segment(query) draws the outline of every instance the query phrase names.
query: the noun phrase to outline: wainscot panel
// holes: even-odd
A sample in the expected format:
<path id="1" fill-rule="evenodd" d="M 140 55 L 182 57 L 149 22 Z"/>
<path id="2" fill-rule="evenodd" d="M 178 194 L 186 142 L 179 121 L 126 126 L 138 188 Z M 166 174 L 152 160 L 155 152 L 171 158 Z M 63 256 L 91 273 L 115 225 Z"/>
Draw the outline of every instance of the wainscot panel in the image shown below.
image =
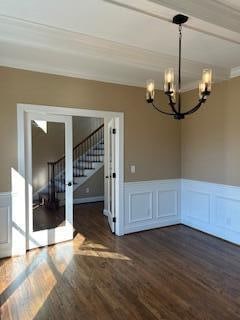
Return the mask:
<path id="1" fill-rule="evenodd" d="M 182 179 L 181 195 L 182 193 L 181 202 L 181 213 L 182 223 L 188 226 L 192 227 L 240 245 L 240 187 L 216 184 L 207 182 L 188 180 Z"/>
<path id="2" fill-rule="evenodd" d="M 177 179 L 172 179 L 168 180 L 157 180 L 125 183 L 125 204 L 124 227 L 124 232 L 129 233 L 176 224 L 180 223 L 180 191 L 181 181 Z"/>
<path id="3" fill-rule="evenodd" d="M 11 199 L 11 194 L 9 193 L 0 193 L 0 258 L 11 256 L 12 252 L 11 251 Z"/>

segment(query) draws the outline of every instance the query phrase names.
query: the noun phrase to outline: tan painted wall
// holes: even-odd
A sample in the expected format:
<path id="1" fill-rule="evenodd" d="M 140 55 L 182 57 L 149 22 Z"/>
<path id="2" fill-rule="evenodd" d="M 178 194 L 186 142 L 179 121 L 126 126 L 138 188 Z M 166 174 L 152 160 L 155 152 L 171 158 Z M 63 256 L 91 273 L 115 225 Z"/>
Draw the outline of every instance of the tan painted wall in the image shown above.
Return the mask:
<path id="1" fill-rule="evenodd" d="M 104 169 L 103 167 L 92 176 L 82 185 L 75 191 L 73 197 L 75 198 L 74 199 L 100 196 L 104 196 Z M 86 188 L 89 188 L 89 193 L 86 193 Z"/>
<path id="2" fill-rule="evenodd" d="M 101 126 L 104 122 L 104 120 L 103 118 L 83 117 L 76 117 L 74 116 L 72 121 L 73 125 L 73 146 L 75 146 L 81 141 L 89 135 L 95 130 Z"/>
<path id="3" fill-rule="evenodd" d="M 145 90 L 141 88 L 103 83 L 99 82 L 59 76 L 20 70 L 10 68 L 0 67 L 0 138 L 1 144 L 0 153 L 0 192 L 11 191 L 10 180 L 10 171 L 11 167 L 17 169 L 17 122 L 16 103 L 27 103 L 45 105 L 86 108 L 109 111 L 124 112 L 125 126 L 125 181 L 132 181 L 176 178 L 180 178 L 180 146 L 179 135 L 180 127 L 179 123 L 168 117 L 162 116 L 145 103 Z M 129 167 L 131 163 L 136 165 L 136 173 L 131 175 Z M 160 101 L 165 100 L 161 92 L 159 96 Z"/>
<path id="4" fill-rule="evenodd" d="M 196 113 L 181 123 L 182 169 L 182 177 L 188 179 L 192 179 L 231 185 L 240 185 L 240 116 L 240 77 L 229 80 L 214 85 L 212 94 L 209 98 L 204 107 Z M 184 94 L 184 100 L 185 104 L 190 105 L 196 100 L 197 94 L 196 90 Z"/>
<path id="5" fill-rule="evenodd" d="M 57 123 L 49 122 L 47 125 L 47 135 L 39 128 L 33 125 L 32 126 L 32 179 L 33 193 L 37 192 L 41 188 L 47 185 L 48 181 L 48 167 L 47 163 L 56 161 L 60 158 L 65 154 L 65 127 L 63 123 Z"/>

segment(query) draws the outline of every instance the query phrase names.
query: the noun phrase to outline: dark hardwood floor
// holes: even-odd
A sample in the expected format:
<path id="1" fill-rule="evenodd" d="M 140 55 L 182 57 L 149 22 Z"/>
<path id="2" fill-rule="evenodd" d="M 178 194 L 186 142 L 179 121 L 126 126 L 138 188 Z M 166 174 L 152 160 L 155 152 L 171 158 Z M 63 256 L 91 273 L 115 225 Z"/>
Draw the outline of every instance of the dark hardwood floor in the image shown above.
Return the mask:
<path id="1" fill-rule="evenodd" d="M 74 241 L 30 251 L 26 256 L 0 260 L 0 283 L 1 319 L 18 319 L 22 320 L 35 319 L 55 319 L 106 320 L 111 319 L 128 320 L 140 319 L 144 320 L 165 319 L 173 320 L 192 319 L 207 320 L 240 319 L 240 248 L 231 244 L 181 225 L 133 234 L 118 238 L 112 235 L 109 230 L 106 219 L 101 215 L 102 203 L 75 206 L 75 223 L 76 230 Z"/>
<path id="2" fill-rule="evenodd" d="M 44 206 L 38 206 L 40 205 L 33 207 L 33 230 L 36 231 L 49 229 L 54 228 L 65 225 L 65 206 L 62 206 L 57 209 L 51 209 L 51 210 Z"/>

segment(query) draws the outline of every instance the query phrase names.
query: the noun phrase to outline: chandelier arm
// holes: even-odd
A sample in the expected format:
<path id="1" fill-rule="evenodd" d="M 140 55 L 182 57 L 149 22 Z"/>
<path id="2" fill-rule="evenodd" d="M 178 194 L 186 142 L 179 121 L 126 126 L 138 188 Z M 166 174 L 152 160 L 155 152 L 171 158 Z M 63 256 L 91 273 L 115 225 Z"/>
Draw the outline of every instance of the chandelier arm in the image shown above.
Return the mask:
<path id="1" fill-rule="evenodd" d="M 193 113 L 198 110 L 201 106 L 206 100 L 203 98 L 202 98 L 197 105 L 188 111 L 182 114 L 184 115 L 188 115 Z"/>
<path id="2" fill-rule="evenodd" d="M 171 108 L 174 113 L 175 114 L 173 115 L 178 114 L 180 113 L 176 110 L 174 102 L 173 103 L 171 95 L 168 95 L 169 100 L 169 104 Z"/>
<path id="3" fill-rule="evenodd" d="M 168 115 L 175 115 L 175 113 L 170 113 L 163 111 L 156 106 L 153 102 L 151 102 L 152 106 L 158 111 L 163 114 Z"/>

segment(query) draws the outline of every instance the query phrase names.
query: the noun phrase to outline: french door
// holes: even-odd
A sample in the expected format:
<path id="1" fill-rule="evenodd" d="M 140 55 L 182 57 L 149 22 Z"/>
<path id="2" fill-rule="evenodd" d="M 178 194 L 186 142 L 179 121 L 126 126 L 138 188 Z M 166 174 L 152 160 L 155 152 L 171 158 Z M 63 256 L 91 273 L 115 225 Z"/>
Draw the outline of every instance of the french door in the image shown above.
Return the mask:
<path id="1" fill-rule="evenodd" d="M 116 120 L 112 119 L 108 122 L 107 127 L 108 125 L 107 132 L 108 132 L 107 141 L 108 145 L 107 150 L 107 177 L 108 181 L 107 186 L 107 193 L 108 191 L 107 198 L 107 211 L 108 221 L 110 228 L 112 232 L 115 232 L 116 212 L 116 157 L 115 153 L 116 149 L 116 136 L 115 121 Z"/>
<path id="2" fill-rule="evenodd" d="M 30 249 L 73 239 L 73 180 L 72 157 L 72 117 L 68 116 L 36 113 L 26 113 L 25 137 L 26 145 L 26 169 L 25 167 L 27 185 L 26 188 L 27 192 L 26 196 L 27 200 L 27 249 Z"/>

